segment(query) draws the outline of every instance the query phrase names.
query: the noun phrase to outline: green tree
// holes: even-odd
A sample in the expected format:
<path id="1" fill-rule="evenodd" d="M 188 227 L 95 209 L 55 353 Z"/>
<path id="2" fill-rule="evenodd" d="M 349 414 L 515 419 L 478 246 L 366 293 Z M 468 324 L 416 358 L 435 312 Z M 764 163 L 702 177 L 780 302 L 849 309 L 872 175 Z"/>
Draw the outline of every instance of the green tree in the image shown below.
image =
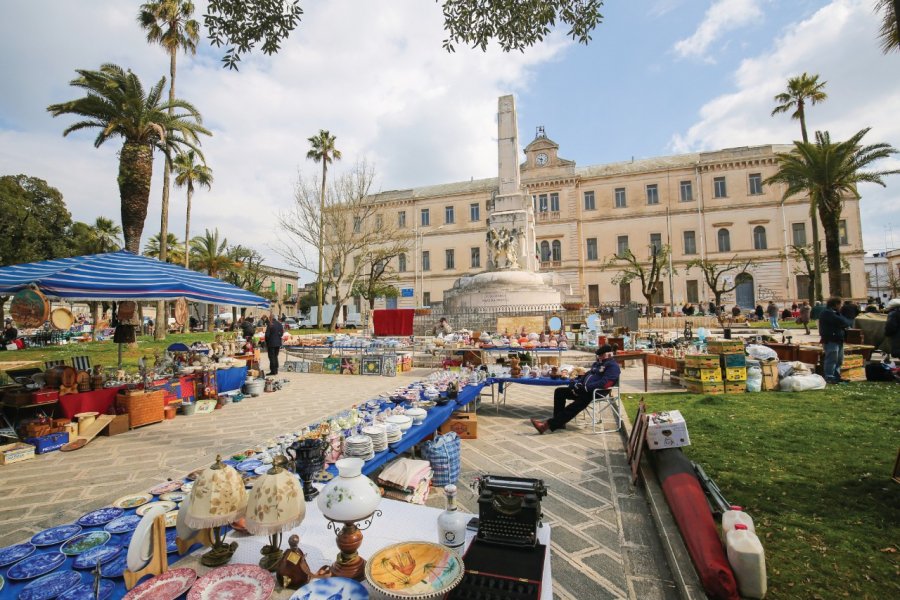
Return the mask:
<path id="1" fill-rule="evenodd" d="M 173 165 L 176 173 L 175 184 L 180 187 L 186 187 L 187 193 L 185 235 L 185 240 L 190 239 L 190 222 L 192 199 L 195 184 L 210 189 L 213 182 L 212 170 L 204 163 L 196 162 L 197 154 L 192 150 L 180 153 L 174 158 Z M 190 253 L 186 252 L 184 256 L 184 267 L 189 269 L 189 259 Z"/>
<path id="2" fill-rule="evenodd" d="M 900 51 L 900 0 L 876 0 L 876 11 L 880 13 L 882 17 L 882 23 L 879 34 L 883 52 L 886 54 L 892 51 Z"/>
<path id="3" fill-rule="evenodd" d="M 308 138 L 311 148 L 307 153 L 307 158 L 322 164 L 322 179 L 320 193 L 318 228 L 318 258 L 317 295 L 317 328 L 322 329 L 322 318 L 324 300 L 323 279 L 324 235 L 324 223 L 327 165 L 335 160 L 341 160 L 341 153 L 335 146 L 335 137 L 326 130 L 320 130 L 317 135 Z"/>
<path id="4" fill-rule="evenodd" d="M 614 254 L 601 264 L 600 270 L 615 270 L 619 272 L 612 279 L 613 285 L 628 284 L 636 280 L 641 283 L 641 293 L 644 297 L 650 310 L 654 304 L 654 296 L 659 293 L 661 277 L 669 272 L 669 255 L 671 251 L 670 246 L 666 245 L 659 246 L 651 245 L 649 249 L 648 258 L 644 260 L 637 257 L 629 247 L 621 254 Z M 672 273 L 678 272 L 673 268 Z"/>
<path id="5" fill-rule="evenodd" d="M 805 115 L 805 108 L 807 104 L 813 106 L 828 99 L 824 89 L 827 82 L 820 82 L 818 73 L 810 76 L 805 72 L 799 76 L 790 78 L 787 83 L 787 90 L 775 96 L 776 107 L 771 112 L 771 116 L 792 111 L 791 118 L 800 121 L 802 141 L 808 143 L 808 138 Z M 822 268 L 820 260 L 820 250 L 813 254 L 814 268 L 811 280 L 815 290 L 815 295 L 809 298 L 823 300 L 821 276 Z M 817 208 L 815 204 L 814 195 L 810 193 L 809 198 L 810 203 L 809 214 L 811 218 L 813 246 L 819 250 L 820 246 L 819 221 L 817 215 Z"/>
<path id="6" fill-rule="evenodd" d="M 54 117 L 71 114 L 84 118 L 64 130 L 63 135 L 84 129 L 96 128 L 100 130 L 93 144 L 98 147 L 111 138 L 122 137 L 123 145 L 119 153 L 119 168 L 118 181 L 121 205 L 121 219 L 126 249 L 138 254 L 148 206 L 153 166 L 153 150 L 158 149 L 166 153 L 185 146 L 199 153 L 199 134 L 212 135 L 202 125 L 202 117 L 195 107 L 186 101 L 177 99 L 172 103 L 160 101 L 166 77 L 161 78 L 146 94 L 140 79 L 133 73 L 113 64 L 103 64 L 99 71 L 77 70 L 79 77 L 71 81 L 70 85 L 87 91 L 87 96 L 63 103 L 50 105 L 47 109 Z M 174 116 L 167 113 L 170 104 L 180 112 Z"/>
<path id="7" fill-rule="evenodd" d="M 231 261 L 231 267 L 220 277 L 225 281 L 259 295 L 266 275 L 262 272 L 263 260 L 262 255 L 254 249 L 240 245 L 229 246 L 226 253 Z M 233 321 L 237 320 L 237 307 L 232 307 Z M 241 308 L 241 315 L 245 314 L 246 308 Z"/>
<path id="8" fill-rule="evenodd" d="M 380 297 L 389 298 L 396 298 L 399 293 L 394 284 L 397 280 L 397 275 L 392 266 L 393 259 L 409 250 L 408 245 L 400 243 L 379 247 L 366 254 L 365 262 L 361 276 L 355 283 L 351 296 L 358 296 L 368 301 L 370 311 L 374 310 L 375 300 Z"/>
<path id="9" fill-rule="evenodd" d="M 183 262 L 183 255 L 185 252 L 185 247 L 172 232 L 167 235 L 167 242 L 165 245 L 166 262 L 174 264 Z M 162 260 L 163 250 L 160 245 L 160 236 L 157 234 L 148 239 L 143 255 Z"/>
<path id="10" fill-rule="evenodd" d="M 234 262 L 227 254 L 227 239 L 221 238 L 217 228 L 211 233 L 207 228 L 204 235 L 195 237 L 191 241 L 191 250 L 194 269 L 203 270 L 210 276 L 217 278 L 227 273 L 234 266 Z M 214 306 L 211 302 L 207 304 L 207 330 L 212 331 L 214 319 Z"/>
<path id="11" fill-rule="evenodd" d="M 91 229 L 96 254 L 97 253 L 113 252 L 121 249 L 121 241 L 122 229 L 111 219 L 104 217 L 97 217 L 94 224 Z"/>
<path id="12" fill-rule="evenodd" d="M 742 260 L 736 255 L 726 262 L 721 262 L 704 258 L 689 261 L 685 268 L 685 273 L 696 267 L 703 275 L 706 284 L 714 295 L 716 307 L 722 306 L 722 296 L 736 289 L 738 284 L 738 276 L 748 271 L 754 264 L 752 260 Z"/>
<path id="13" fill-rule="evenodd" d="M 779 170 L 765 182 L 785 184 L 784 199 L 805 193 L 815 196 L 812 200 L 818 208 L 825 235 L 825 248 L 828 271 L 829 293 L 833 296 L 841 296 L 841 264 L 839 223 L 845 197 L 860 198 L 857 188 L 858 183 L 874 183 L 885 187 L 883 176 L 900 173 L 900 170 L 864 170 L 874 162 L 898 153 L 890 144 L 880 143 L 864 146 L 859 144 L 871 128 L 864 128 L 844 142 L 832 142 L 828 132 L 816 132 L 816 142 L 795 142 L 792 152 L 776 154 Z"/>

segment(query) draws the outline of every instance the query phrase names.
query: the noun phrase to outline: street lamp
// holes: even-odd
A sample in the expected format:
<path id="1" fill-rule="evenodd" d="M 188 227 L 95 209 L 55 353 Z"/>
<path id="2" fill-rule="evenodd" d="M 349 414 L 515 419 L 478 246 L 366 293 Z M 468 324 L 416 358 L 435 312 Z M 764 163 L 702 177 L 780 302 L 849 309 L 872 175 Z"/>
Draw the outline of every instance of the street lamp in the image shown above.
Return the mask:
<path id="1" fill-rule="evenodd" d="M 443 224 L 433 229 L 422 231 L 417 227 L 414 233 L 416 240 L 416 270 L 414 274 L 414 287 L 419 288 L 416 295 L 417 301 L 417 306 L 423 307 L 424 269 L 424 265 L 422 265 L 422 260 L 421 255 L 424 250 L 423 239 L 428 234 L 433 233 L 445 228 L 448 224 Z M 419 275 L 421 272 L 421 286 L 419 286 Z"/>

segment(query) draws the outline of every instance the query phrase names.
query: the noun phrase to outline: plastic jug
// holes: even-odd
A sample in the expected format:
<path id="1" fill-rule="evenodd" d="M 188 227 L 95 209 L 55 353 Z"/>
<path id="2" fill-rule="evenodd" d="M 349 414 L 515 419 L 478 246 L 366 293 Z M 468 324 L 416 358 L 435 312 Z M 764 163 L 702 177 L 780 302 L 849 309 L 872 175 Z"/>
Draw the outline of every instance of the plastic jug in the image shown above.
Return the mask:
<path id="1" fill-rule="evenodd" d="M 744 512 L 740 506 L 732 505 L 729 510 L 723 513 L 721 522 L 723 538 L 727 536 L 728 532 L 732 531 L 737 523 L 746 525 L 748 530 L 755 533 L 755 527 L 752 519 L 748 514 Z"/>
<path id="2" fill-rule="evenodd" d="M 727 556 L 733 570 L 741 596 L 747 598 L 760 599 L 765 596 L 767 589 L 767 580 L 764 549 L 756 534 L 749 530 L 747 526 L 738 522 L 726 537 L 726 546 Z"/>

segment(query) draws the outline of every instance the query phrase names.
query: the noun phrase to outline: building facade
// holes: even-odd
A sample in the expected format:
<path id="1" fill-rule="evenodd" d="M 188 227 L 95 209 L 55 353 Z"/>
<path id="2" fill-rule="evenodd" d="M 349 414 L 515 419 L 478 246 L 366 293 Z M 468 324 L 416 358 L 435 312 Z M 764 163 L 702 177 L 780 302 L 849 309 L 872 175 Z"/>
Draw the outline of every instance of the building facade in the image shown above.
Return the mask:
<path id="1" fill-rule="evenodd" d="M 782 202 L 783 186 L 766 186 L 762 182 L 777 171 L 776 153 L 789 151 L 792 147 L 772 145 L 738 148 L 583 167 L 559 156 L 559 146 L 540 131 L 537 137 L 525 148 L 525 160 L 520 166 L 522 186 L 533 200 L 536 217 L 536 252 L 543 272 L 551 273 L 553 284 L 564 292 L 565 299 L 593 306 L 609 303 L 644 302 L 638 281 L 622 286 L 612 283 L 618 270 L 600 267 L 612 256 L 629 247 L 636 256 L 650 256 L 651 246 L 668 244 L 672 251 L 673 277 L 664 276 L 653 302 L 658 306 L 705 302 L 712 297 L 698 268 L 686 270 L 689 261 L 700 258 L 725 263 L 735 256 L 754 261 L 755 266 L 738 280 L 739 288 L 724 297 L 724 302 L 750 308 L 763 301 L 788 302 L 806 297 L 806 273 L 784 251 L 791 245 L 812 243 L 808 203 L 800 196 Z M 499 186 L 497 178 L 382 192 L 372 199 L 381 205 L 383 219 L 393 219 L 400 228 L 409 229 L 415 242 L 409 253 L 396 260 L 400 298 L 379 302 L 376 307 L 411 307 L 437 305 L 459 277 L 486 269 L 486 217 Z M 849 267 L 843 275 L 843 296 L 865 299 L 867 291 L 858 200 L 847 199 L 841 221 L 842 254 Z"/>
<path id="2" fill-rule="evenodd" d="M 263 264 L 260 269 L 260 275 L 264 278 L 259 293 L 271 301 L 270 309 L 271 312 L 279 316 L 283 314 L 288 315 L 294 315 L 296 310 L 299 276 L 297 271 L 272 267 Z M 255 308 L 248 314 L 262 314 L 270 311 Z"/>

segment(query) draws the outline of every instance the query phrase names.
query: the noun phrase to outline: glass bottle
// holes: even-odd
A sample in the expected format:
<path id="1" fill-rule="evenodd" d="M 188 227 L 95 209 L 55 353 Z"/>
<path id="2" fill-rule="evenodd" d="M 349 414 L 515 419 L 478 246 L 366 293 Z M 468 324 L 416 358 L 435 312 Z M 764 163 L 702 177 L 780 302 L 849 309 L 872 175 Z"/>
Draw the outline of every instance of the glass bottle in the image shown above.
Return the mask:
<path id="1" fill-rule="evenodd" d="M 457 489 L 455 485 L 451 484 L 444 487 L 444 491 L 446 496 L 446 510 L 439 515 L 438 520 L 439 543 L 451 548 L 462 548 L 465 542 L 466 536 L 466 532 L 467 516 L 458 510 L 456 502 L 456 497 Z"/>

